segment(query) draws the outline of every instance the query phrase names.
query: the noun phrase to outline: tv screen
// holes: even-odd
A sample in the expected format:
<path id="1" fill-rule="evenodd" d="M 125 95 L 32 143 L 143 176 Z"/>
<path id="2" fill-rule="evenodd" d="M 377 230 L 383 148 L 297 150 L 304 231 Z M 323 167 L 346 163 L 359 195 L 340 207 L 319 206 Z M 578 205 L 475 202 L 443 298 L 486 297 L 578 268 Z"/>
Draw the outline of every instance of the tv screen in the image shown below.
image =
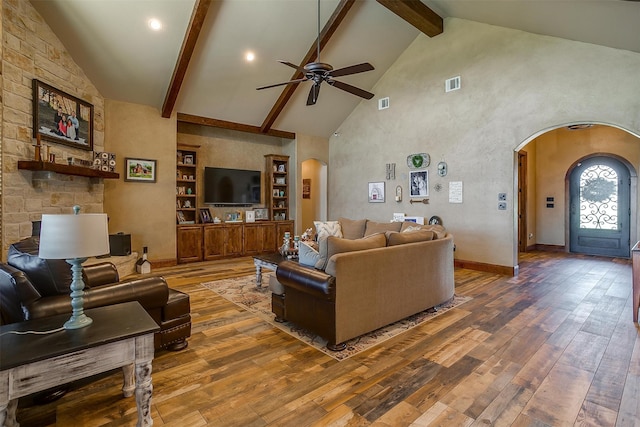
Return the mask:
<path id="1" fill-rule="evenodd" d="M 261 172 L 259 171 L 210 167 L 205 167 L 204 180 L 204 203 L 211 204 L 222 204 L 226 205 L 239 204 L 257 204 L 261 202 Z"/>

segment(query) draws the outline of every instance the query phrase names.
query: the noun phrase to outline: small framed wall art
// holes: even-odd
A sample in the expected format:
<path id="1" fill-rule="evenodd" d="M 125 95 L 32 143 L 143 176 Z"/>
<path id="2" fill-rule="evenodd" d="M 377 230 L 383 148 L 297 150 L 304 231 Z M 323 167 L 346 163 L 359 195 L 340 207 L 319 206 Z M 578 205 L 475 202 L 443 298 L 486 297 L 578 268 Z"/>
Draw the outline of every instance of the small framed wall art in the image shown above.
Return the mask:
<path id="1" fill-rule="evenodd" d="M 384 180 L 380 182 L 368 182 L 368 201 L 371 203 L 385 203 L 385 185 Z"/>
<path id="2" fill-rule="evenodd" d="M 156 182 L 156 177 L 157 161 L 153 160 L 136 158 L 125 158 L 125 181 L 138 182 Z M 180 194 L 179 189 L 178 192 Z"/>

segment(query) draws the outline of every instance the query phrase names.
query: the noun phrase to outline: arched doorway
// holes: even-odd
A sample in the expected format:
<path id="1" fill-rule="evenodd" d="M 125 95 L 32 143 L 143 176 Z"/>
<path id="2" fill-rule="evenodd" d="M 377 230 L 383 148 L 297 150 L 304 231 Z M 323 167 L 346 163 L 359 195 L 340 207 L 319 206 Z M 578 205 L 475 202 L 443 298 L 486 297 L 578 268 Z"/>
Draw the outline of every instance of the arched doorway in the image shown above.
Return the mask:
<path id="1" fill-rule="evenodd" d="M 640 227 L 640 219 L 637 214 L 640 197 L 640 189 L 637 183 L 637 172 L 633 166 L 640 163 L 640 135 L 623 128 L 603 123 L 595 123 L 590 125 L 573 126 L 569 124 L 542 130 L 533 135 L 517 147 L 514 158 L 515 172 L 514 192 L 519 195 L 514 202 L 514 227 L 515 231 L 514 254 L 518 258 L 518 250 L 571 251 L 570 198 L 570 172 L 576 168 L 579 163 L 596 156 L 603 156 L 616 159 L 622 163 L 630 174 L 630 194 L 629 198 L 630 226 L 629 236 L 632 244 L 638 239 Z"/>
<path id="2" fill-rule="evenodd" d="M 300 226 L 298 229 L 302 231 L 314 227 L 313 222 L 317 220 L 322 221 L 327 221 L 327 165 L 315 159 L 308 159 L 301 163 L 302 190 Z"/>
<path id="3" fill-rule="evenodd" d="M 613 157 L 598 155 L 582 160 L 576 164 L 569 174 L 569 216 L 570 252 L 586 254 L 628 258 L 630 254 L 630 172 L 625 164 Z"/>

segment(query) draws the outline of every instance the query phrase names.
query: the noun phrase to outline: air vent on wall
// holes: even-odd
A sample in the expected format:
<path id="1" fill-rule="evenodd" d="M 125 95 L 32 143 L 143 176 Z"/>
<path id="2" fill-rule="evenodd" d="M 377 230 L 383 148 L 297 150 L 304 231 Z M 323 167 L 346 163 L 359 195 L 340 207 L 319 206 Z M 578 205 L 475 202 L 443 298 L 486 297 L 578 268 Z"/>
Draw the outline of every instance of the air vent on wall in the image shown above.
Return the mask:
<path id="1" fill-rule="evenodd" d="M 445 92 L 448 92 L 460 89 L 461 84 L 461 80 L 460 76 L 456 76 L 456 77 L 448 79 L 445 82 Z"/>
<path id="2" fill-rule="evenodd" d="M 378 109 L 381 110 L 389 108 L 389 97 L 385 97 L 378 100 Z"/>

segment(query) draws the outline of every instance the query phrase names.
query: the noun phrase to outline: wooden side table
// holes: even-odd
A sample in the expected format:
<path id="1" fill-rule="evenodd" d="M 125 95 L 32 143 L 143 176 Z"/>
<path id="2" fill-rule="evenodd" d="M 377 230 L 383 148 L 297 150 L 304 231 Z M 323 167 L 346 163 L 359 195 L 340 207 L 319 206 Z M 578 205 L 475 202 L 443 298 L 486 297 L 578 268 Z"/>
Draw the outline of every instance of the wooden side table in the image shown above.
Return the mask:
<path id="1" fill-rule="evenodd" d="M 151 376 L 154 353 L 154 333 L 161 329 L 137 301 L 85 310 L 86 315 L 93 319 L 93 324 L 80 329 L 64 330 L 44 335 L 26 334 L 16 334 L 11 331 L 48 331 L 58 329 L 69 318 L 68 314 L 32 320 L 0 327 L 0 347 L 2 354 L 0 361 L 0 425 L 14 426 L 18 425 L 15 417 L 18 398 L 103 372 L 122 367 L 124 375 L 123 392 L 126 398 L 135 392 L 138 415 L 137 426 L 151 426 L 153 422 L 150 413 L 150 404 L 153 390 Z"/>

